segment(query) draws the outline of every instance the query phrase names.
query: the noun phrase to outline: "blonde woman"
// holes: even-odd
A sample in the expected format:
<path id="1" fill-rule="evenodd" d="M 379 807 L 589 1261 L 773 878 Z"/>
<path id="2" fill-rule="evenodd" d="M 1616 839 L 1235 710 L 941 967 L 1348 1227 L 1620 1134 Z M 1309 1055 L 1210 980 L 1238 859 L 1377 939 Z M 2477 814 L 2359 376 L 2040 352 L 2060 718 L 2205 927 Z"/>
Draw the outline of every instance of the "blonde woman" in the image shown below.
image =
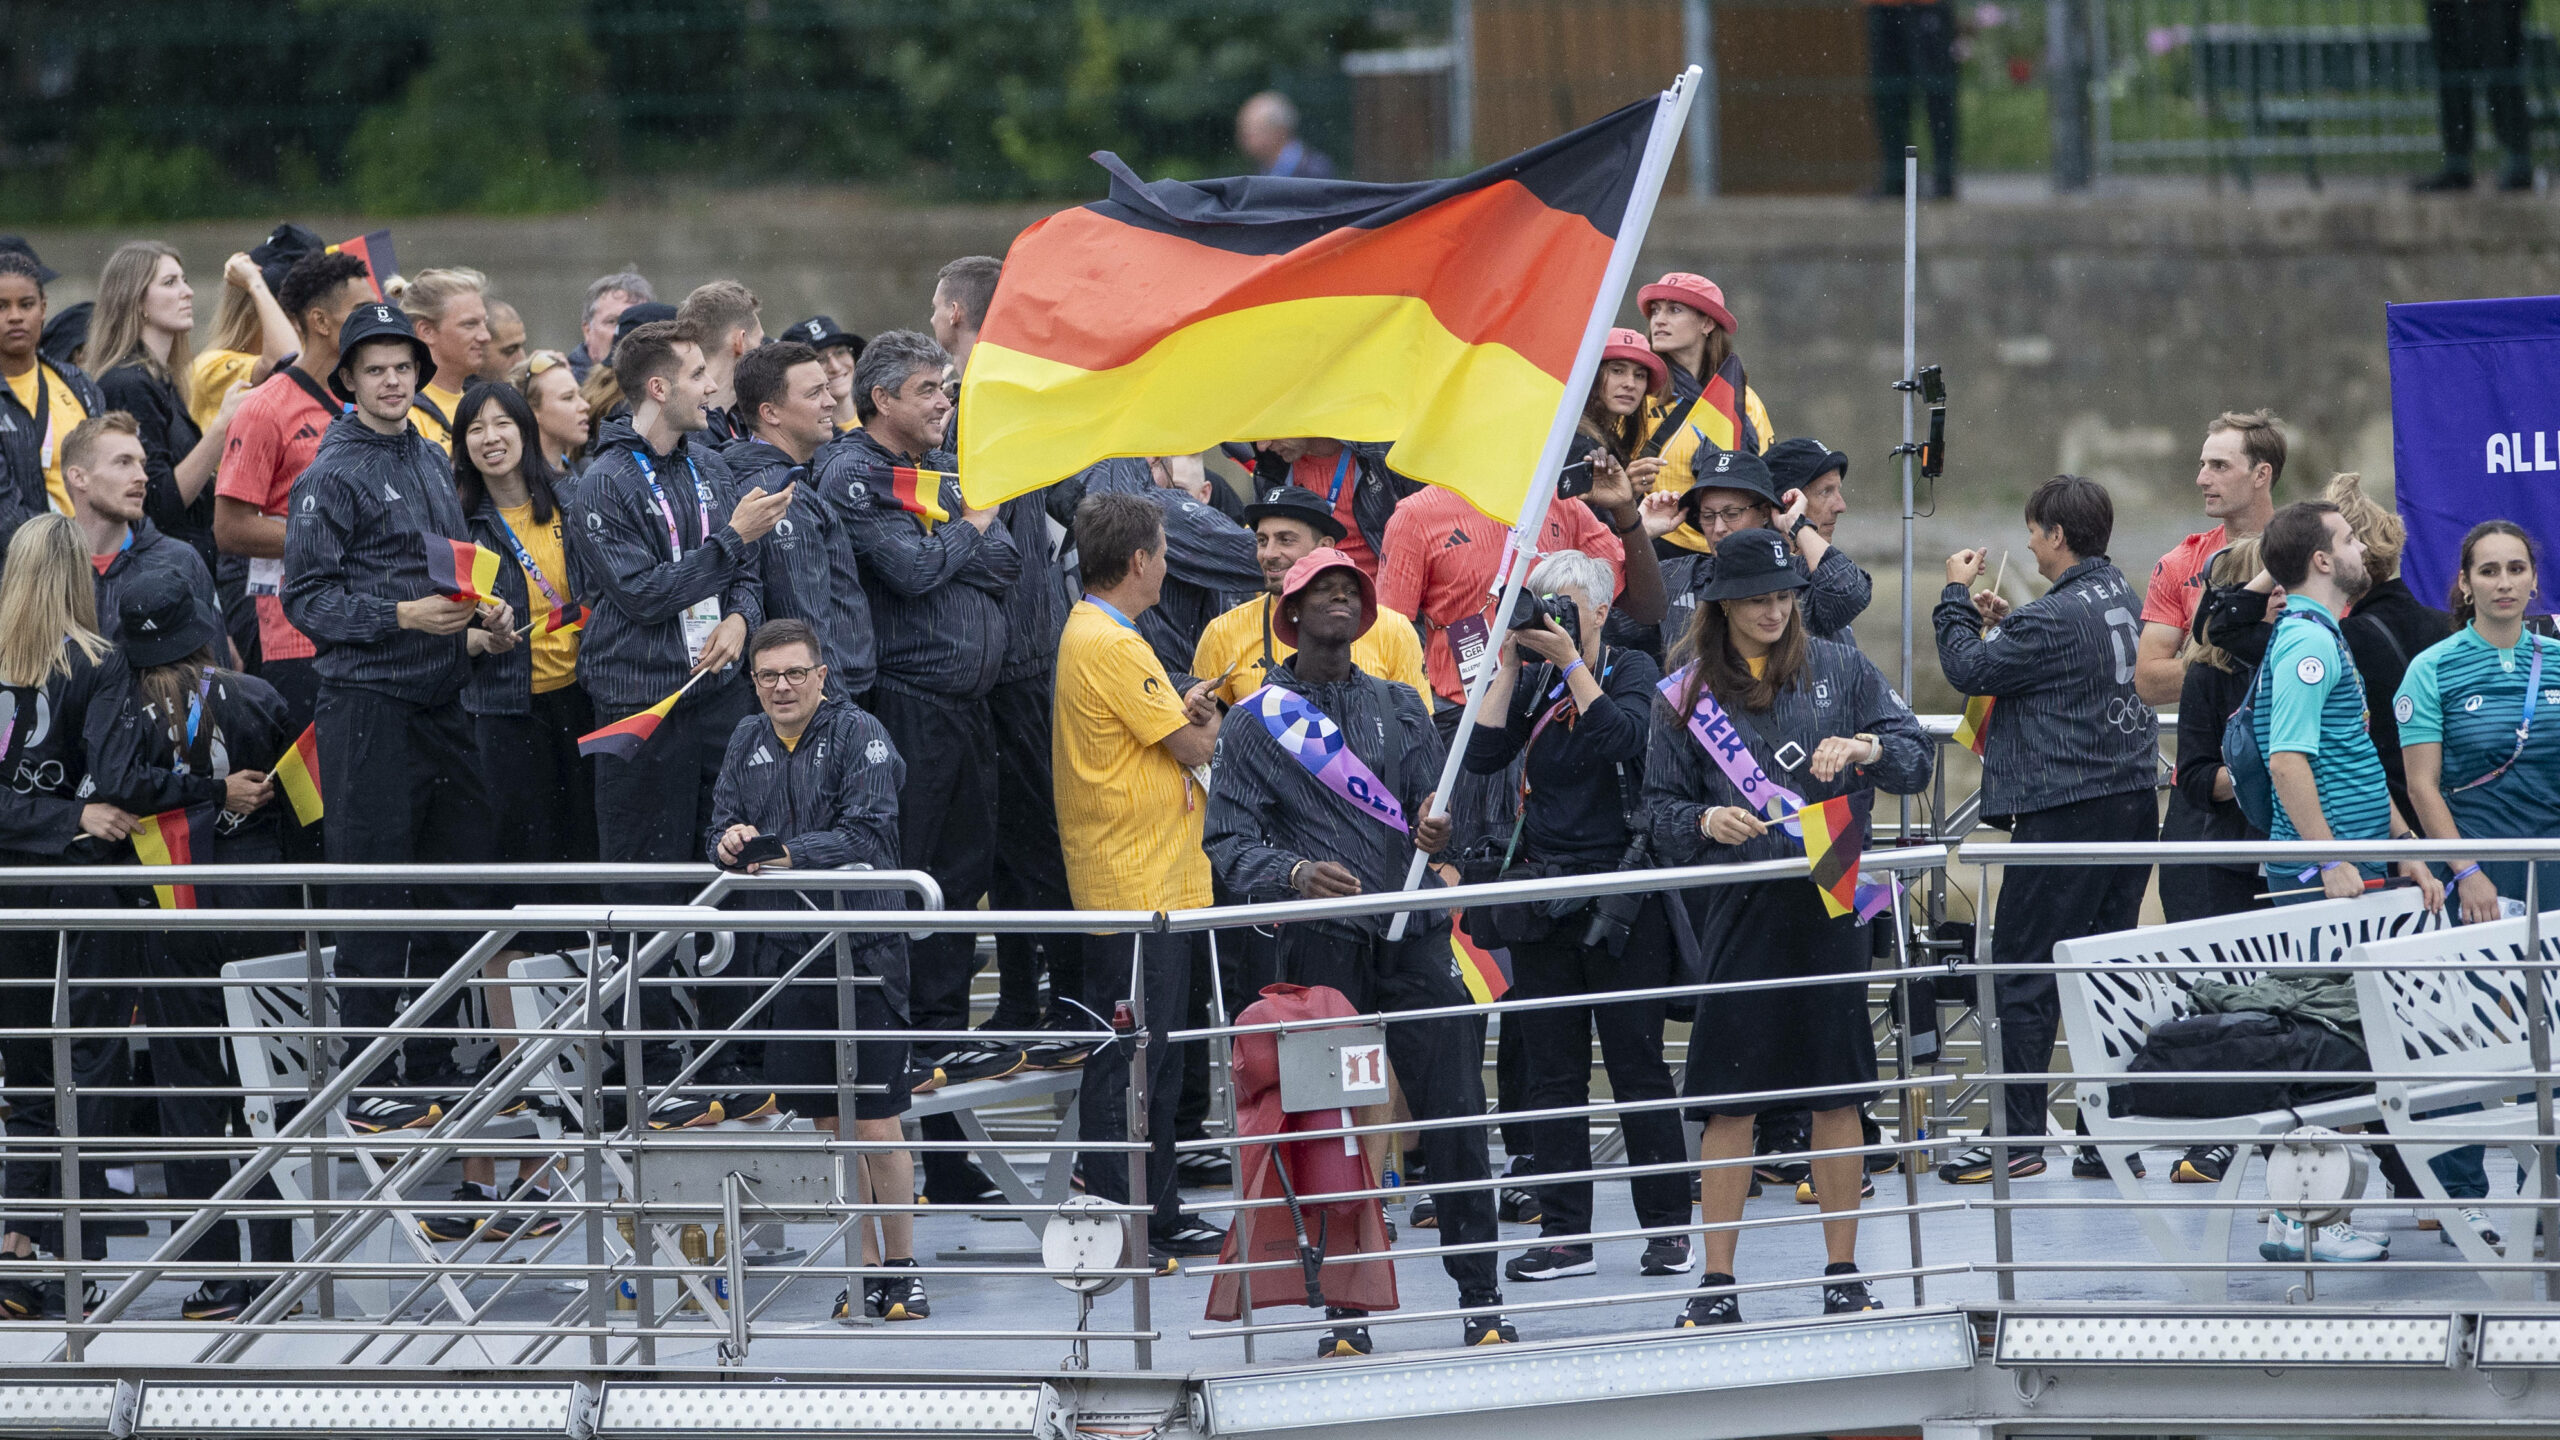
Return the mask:
<path id="1" fill-rule="evenodd" d="M 408 278 L 394 277 L 385 291 L 410 318 L 417 338 L 426 344 L 436 372 L 416 393 L 410 416 L 419 433 L 450 455 L 452 419 L 466 385 L 485 368 L 492 344 L 485 275 L 475 269 L 433 268 Z"/>
<path id="2" fill-rule="evenodd" d="M 211 429 L 226 398 L 236 387 L 254 387 L 300 348 L 293 324 L 272 290 L 293 262 L 319 243 L 307 230 L 287 237 L 301 227 L 284 226 L 256 251 L 232 254 L 223 267 L 224 286 L 217 310 L 213 346 L 195 355 L 185 372 L 188 413 L 200 431 Z M 257 257 L 261 251 L 272 257 L 263 262 Z"/>
<path id="3" fill-rule="evenodd" d="M 592 411 L 568 359 L 556 350 L 538 350 L 529 355 L 510 375 L 511 382 L 524 398 L 536 421 L 539 454 L 565 479 L 574 477 L 584 469 L 586 451 L 593 437 Z"/>
<path id="4" fill-rule="evenodd" d="M 178 251 L 157 241 L 132 241 L 116 249 L 102 271 L 88 350 L 107 407 L 133 415 L 143 448 L 147 483 L 144 515 L 166 535 L 197 550 L 211 572 L 221 561 L 213 536 L 213 480 L 232 418 L 248 389 L 235 385 L 220 400 L 210 426 L 197 425 L 179 380 L 191 373 L 190 336 L 194 322 L 194 294 Z"/>

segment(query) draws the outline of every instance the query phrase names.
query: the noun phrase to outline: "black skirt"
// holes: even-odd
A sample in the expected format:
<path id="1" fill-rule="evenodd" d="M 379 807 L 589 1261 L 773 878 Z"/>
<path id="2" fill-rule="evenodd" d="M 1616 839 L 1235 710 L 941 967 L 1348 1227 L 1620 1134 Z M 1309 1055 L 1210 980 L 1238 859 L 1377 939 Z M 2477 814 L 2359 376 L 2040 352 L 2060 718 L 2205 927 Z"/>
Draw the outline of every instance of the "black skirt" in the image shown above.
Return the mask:
<path id="1" fill-rule="evenodd" d="M 1836 983 L 1700 996 L 1689 1043 L 1683 1095 L 1702 1097 L 1836 1085 L 1873 1085 L 1878 1071 L 1864 983 Z M 1710 892 L 1717 911 L 1701 929 L 1701 944 L 1709 946 L 1709 982 L 1724 983 L 1866 973 L 1872 967 L 1867 932 L 1853 917 L 1830 918 L 1810 879 L 1787 879 Z M 1871 1090 L 1792 1100 L 1715 1101 L 1687 1108 L 1690 1119 L 1750 1115 L 1766 1110 L 1829 1109 L 1860 1104 L 1876 1097 Z"/>

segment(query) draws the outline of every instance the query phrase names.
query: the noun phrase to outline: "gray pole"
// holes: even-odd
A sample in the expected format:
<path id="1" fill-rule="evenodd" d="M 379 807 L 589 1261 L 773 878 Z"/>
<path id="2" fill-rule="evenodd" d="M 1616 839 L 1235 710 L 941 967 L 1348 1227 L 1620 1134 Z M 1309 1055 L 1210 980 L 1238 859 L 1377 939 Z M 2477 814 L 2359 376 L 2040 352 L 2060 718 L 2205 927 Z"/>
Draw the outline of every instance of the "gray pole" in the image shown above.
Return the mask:
<path id="1" fill-rule="evenodd" d="M 1472 0 L 1453 0 L 1450 20 L 1451 68 L 1449 139 L 1453 159 L 1461 172 L 1473 168 L 1473 110 L 1476 78 Z"/>
<path id="2" fill-rule="evenodd" d="M 2054 189 L 2065 192 L 2089 188 L 2092 172 L 2088 109 L 2088 45 L 2080 27 L 2081 10 L 2075 0 L 2047 0 L 2047 79 L 2051 137 L 2051 164 Z"/>
<path id="3" fill-rule="evenodd" d="M 1686 132 L 1690 194 L 1695 201 L 1714 197 L 1718 190 L 1718 98 L 1711 0 L 1682 0 L 1684 65 L 1696 67 L 1701 73 L 1700 92 L 1687 117 Z"/>
<path id="4" fill-rule="evenodd" d="M 1906 146 L 1904 157 L 1904 202 L 1901 406 L 1901 644 L 1899 678 L 1901 694 L 1907 704 L 1913 692 L 1913 580 L 1915 512 L 1916 268 L 1918 197 L 1917 146 Z M 1907 837 L 1910 827 L 1910 798 L 1900 796 L 1897 838 Z"/>

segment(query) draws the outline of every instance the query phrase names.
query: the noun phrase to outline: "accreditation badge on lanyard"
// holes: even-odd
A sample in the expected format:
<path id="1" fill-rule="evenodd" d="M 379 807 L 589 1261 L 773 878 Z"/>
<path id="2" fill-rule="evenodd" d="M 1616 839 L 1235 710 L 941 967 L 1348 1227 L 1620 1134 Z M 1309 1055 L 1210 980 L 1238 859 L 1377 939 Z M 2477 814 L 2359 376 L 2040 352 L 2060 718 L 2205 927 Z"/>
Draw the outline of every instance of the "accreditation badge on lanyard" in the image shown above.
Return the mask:
<path id="1" fill-rule="evenodd" d="M 712 595 L 687 607 L 680 615 L 688 664 L 698 663 L 709 639 L 723 619 L 718 598 Z M 683 544 L 673 509 L 655 475 L 653 463 L 645 451 L 635 448 L 632 452 L 651 493 L 665 528 L 673 561 L 683 559 Z M 709 490 L 688 454 L 686 461 L 697 504 L 698 533 L 706 542 L 711 530 Z"/>

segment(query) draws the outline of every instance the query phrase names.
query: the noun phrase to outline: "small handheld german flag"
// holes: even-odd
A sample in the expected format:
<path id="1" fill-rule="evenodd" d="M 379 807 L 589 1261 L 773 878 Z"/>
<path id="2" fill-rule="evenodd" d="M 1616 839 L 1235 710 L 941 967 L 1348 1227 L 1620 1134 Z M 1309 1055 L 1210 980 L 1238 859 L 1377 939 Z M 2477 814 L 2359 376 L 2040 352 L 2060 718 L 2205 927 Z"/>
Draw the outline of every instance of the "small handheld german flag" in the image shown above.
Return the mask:
<path id="1" fill-rule="evenodd" d="M 305 827 L 316 824 L 323 818 L 324 808 L 317 765 L 316 722 L 306 728 L 271 769 L 271 775 L 286 796 L 298 822 Z"/>
<path id="2" fill-rule="evenodd" d="M 517 634 L 522 635 L 580 632 L 589 614 L 587 608 L 571 600 L 560 607 L 546 608 L 538 618 L 530 621 Z"/>
<path id="3" fill-rule="evenodd" d="M 1450 933 L 1453 955 L 1460 977 L 1475 1003 L 1484 1004 L 1499 1000 L 1512 985 L 1510 955 L 1507 948 L 1486 949 L 1470 937 L 1458 916 L 1453 914 Z"/>
<path id="4" fill-rule="evenodd" d="M 399 273 L 391 232 L 384 228 L 327 247 L 327 253 L 351 253 L 366 262 L 367 278 L 377 301 L 387 299 L 383 287 L 385 280 Z"/>
<path id="5" fill-rule="evenodd" d="M 430 580 L 438 595 L 450 600 L 479 603 L 495 600 L 499 561 L 497 554 L 472 542 L 429 536 L 426 541 L 426 564 Z"/>
<path id="6" fill-rule="evenodd" d="M 645 710 L 580 737 L 578 747 L 581 756 L 607 755 L 622 759 L 629 759 L 651 738 L 675 705 L 704 672 L 698 672 L 676 692 Z"/>
<path id="7" fill-rule="evenodd" d="M 1954 733 L 1955 741 L 1978 757 L 1983 756 L 1987 739 L 1987 725 L 1994 703 L 1994 696 L 1975 696 L 1969 698 L 1959 724 Z"/>
<path id="8" fill-rule="evenodd" d="M 1893 892 L 1890 884 L 1871 885 L 1863 881 L 1860 862 L 1865 834 L 1865 806 L 1858 803 L 1862 795 L 1872 797 L 1870 791 L 1838 796 L 1803 807 L 1794 817 L 1802 822 L 1802 836 L 1815 885 L 1821 893 L 1826 913 L 1834 918 L 1855 914 L 1864 921 L 1892 905 Z"/>
<path id="9" fill-rule="evenodd" d="M 895 466 L 892 471 L 892 495 L 903 510 L 921 517 L 929 533 L 933 525 L 947 520 L 951 517 L 941 504 L 943 482 L 951 477 L 951 473 Z"/>
<path id="10" fill-rule="evenodd" d="M 188 865 L 194 863 L 193 848 L 198 836 L 210 834 L 215 824 L 216 807 L 209 804 L 163 812 L 141 819 L 131 837 L 138 857 L 145 866 Z M 198 908 L 194 885 L 162 885 L 153 887 L 160 908 L 169 910 Z"/>

